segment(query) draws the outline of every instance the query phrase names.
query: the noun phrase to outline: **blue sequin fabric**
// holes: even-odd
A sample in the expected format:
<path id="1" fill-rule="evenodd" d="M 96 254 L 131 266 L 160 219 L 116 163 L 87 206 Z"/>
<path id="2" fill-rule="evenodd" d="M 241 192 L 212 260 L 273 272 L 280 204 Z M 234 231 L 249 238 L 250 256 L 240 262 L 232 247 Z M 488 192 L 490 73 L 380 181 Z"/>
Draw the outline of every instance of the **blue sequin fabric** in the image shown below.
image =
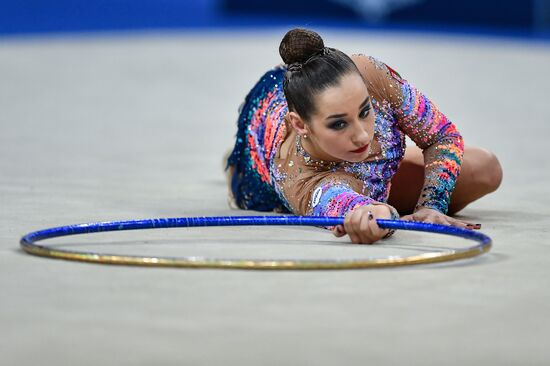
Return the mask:
<path id="1" fill-rule="evenodd" d="M 273 159 L 283 136 L 286 132 L 286 127 L 283 121 L 284 117 L 288 110 L 283 88 L 284 75 L 286 68 L 279 66 L 264 74 L 246 97 L 239 110 L 238 127 L 235 146 L 227 161 L 227 167 L 232 169 L 230 181 L 231 190 L 236 204 L 239 208 L 261 211 L 269 211 L 288 212 L 287 206 L 275 189 L 271 172 L 273 171 Z"/>
<path id="2" fill-rule="evenodd" d="M 369 56 L 355 55 L 354 59 L 369 89 L 375 114 L 374 139 L 370 146 L 368 158 L 361 162 L 330 162 L 317 160 L 308 155 L 301 145 L 300 139 L 292 129 L 285 124 L 284 117 L 288 111 L 282 85 L 286 68 L 281 65 L 265 73 L 247 96 L 240 112 L 235 146 L 228 160 L 228 166 L 231 170 L 231 190 L 236 204 L 243 209 L 290 212 L 298 215 L 343 216 L 357 206 L 369 204 L 386 204 L 391 186 L 391 179 L 398 169 L 406 148 L 405 137 L 409 136 L 424 151 L 425 167 L 425 182 L 416 208 L 429 207 L 446 214 L 452 191 L 459 173 L 463 154 L 463 141 L 453 123 L 445 117 L 429 99 L 387 65 Z M 286 139 L 294 139 L 288 151 L 282 156 L 279 149 Z M 399 218 L 397 211 L 390 206 L 393 219 Z"/>

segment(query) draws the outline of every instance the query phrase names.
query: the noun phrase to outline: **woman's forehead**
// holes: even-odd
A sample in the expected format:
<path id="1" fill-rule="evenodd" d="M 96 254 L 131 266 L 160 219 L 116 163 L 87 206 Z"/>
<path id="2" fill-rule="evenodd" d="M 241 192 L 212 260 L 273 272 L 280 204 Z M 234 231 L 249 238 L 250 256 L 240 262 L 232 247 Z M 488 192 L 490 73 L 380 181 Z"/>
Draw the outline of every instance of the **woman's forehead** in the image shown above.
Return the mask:
<path id="1" fill-rule="evenodd" d="M 357 110 L 369 95 L 368 90 L 361 76 L 355 73 L 342 76 L 339 83 L 326 89 L 318 94 L 316 98 L 317 109 L 318 115 L 330 115 L 336 113 L 346 113 L 350 110 Z"/>

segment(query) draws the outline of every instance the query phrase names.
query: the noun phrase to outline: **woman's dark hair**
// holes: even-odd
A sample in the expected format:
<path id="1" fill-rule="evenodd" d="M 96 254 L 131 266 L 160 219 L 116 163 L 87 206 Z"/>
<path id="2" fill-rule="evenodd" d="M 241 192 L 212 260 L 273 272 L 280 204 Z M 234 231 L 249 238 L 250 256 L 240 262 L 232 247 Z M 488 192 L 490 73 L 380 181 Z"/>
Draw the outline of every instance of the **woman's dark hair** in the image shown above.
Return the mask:
<path id="1" fill-rule="evenodd" d="M 288 66 L 284 82 L 284 91 L 290 111 L 296 111 L 306 122 L 315 111 L 314 97 L 327 88 L 338 84 L 342 76 L 352 72 L 360 73 L 351 58 L 337 49 L 325 47 L 322 39 L 316 32 L 300 28 L 296 28 L 287 32 L 280 43 L 279 52 L 282 59 Z"/>

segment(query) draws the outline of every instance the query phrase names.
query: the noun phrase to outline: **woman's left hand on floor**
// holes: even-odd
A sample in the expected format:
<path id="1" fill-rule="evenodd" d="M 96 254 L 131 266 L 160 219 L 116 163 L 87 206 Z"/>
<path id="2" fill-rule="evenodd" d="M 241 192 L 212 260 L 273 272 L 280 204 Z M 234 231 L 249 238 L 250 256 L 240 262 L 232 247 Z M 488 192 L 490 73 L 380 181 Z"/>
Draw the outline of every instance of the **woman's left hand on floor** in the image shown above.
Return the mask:
<path id="1" fill-rule="evenodd" d="M 436 210 L 428 208 L 420 208 L 419 210 L 410 215 L 401 216 L 401 220 L 410 221 L 429 223 L 446 225 L 473 230 L 472 229 L 481 229 L 481 224 L 475 224 L 458 220 L 454 218 L 448 216 Z"/>

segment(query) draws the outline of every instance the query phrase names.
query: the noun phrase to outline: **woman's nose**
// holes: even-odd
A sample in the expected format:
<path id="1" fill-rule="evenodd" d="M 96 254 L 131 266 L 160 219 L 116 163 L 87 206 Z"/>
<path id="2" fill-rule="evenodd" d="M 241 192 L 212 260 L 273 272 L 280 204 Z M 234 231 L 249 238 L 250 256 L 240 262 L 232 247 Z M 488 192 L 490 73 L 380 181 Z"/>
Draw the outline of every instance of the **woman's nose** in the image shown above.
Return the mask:
<path id="1" fill-rule="evenodd" d="M 352 139 L 353 143 L 360 146 L 363 146 L 369 142 L 369 135 L 367 131 L 363 126 L 358 126 L 355 130 Z"/>

